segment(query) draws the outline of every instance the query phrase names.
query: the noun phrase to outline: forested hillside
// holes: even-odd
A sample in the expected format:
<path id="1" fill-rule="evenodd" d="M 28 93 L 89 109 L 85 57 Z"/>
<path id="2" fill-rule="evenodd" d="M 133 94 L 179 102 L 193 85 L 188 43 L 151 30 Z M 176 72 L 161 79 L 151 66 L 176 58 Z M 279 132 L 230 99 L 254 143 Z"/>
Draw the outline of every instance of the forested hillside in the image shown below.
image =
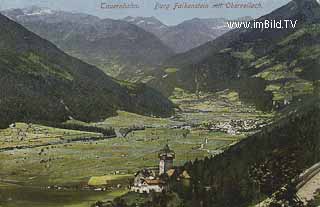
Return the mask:
<path id="1" fill-rule="evenodd" d="M 209 158 L 202 161 L 196 161 L 185 164 L 185 168 L 189 170 L 193 178 L 190 186 L 188 199 L 186 192 L 182 190 L 182 196 L 187 199 L 188 206 L 196 206 L 203 202 L 205 206 L 249 206 L 259 200 L 270 196 L 281 188 L 290 186 L 295 184 L 294 180 L 300 173 L 314 164 L 320 161 L 320 102 L 317 100 L 305 105 L 292 114 L 279 120 L 270 127 L 266 128 L 261 132 L 250 137 L 242 141 L 222 154 L 213 158 Z"/>
<path id="2" fill-rule="evenodd" d="M 9 124 L 15 121 L 29 121 L 34 120 L 55 121 L 59 122 L 72 118 L 84 121 L 96 121 L 115 114 L 117 110 L 121 109 L 143 114 L 163 116 L 169 116 L 172 112 L 172 103 L 154 90 L 142 84 L 130 84 L 122 82 L 121 83 L 105 75 L 102 71 L 75 58 L 71 57 L 59 50 L 56 46 L 32 33 L 20 25 L 1 15 L 0 16 L 0 82 L 1 86 L 0 95 L 0 108 L 1 126 L 5 127 Z"/>

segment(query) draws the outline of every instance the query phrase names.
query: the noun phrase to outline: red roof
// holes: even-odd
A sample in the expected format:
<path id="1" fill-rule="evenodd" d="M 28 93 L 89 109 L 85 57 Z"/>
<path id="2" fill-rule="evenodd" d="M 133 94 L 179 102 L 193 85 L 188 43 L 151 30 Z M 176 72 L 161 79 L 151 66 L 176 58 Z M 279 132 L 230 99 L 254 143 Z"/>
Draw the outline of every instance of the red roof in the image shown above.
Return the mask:
<path id="1" fill-rule="evenodd" d="M 165 184 L 165 182 L 159 179 L 146 179 L 144 180 L 146 184 L 151 185 L 160 185 Z"/>

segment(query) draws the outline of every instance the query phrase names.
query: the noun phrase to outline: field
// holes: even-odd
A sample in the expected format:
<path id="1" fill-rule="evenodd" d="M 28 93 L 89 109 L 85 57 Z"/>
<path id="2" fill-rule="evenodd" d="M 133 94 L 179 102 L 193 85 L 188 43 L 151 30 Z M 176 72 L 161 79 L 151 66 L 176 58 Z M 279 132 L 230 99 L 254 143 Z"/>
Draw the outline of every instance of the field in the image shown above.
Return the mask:
<path id="1" fill-rule="evenodd" d="M 69 142 L 67 141 L 75 139 L 81 140 L 81 138 L 90 138 L 99 137 L 103 135 L 98 133 L 87 132 L 72 130 L 59 129 L 50 127 L 43 126 L 35 124 L 15 123 L 16 126 L 0 131 L 0 138 L 1 136 L 0 145 L 0 151 L 4 151 L 8 148 L 16 147 L 21 148 L 25 148 L 23 147 L 29 148 L 44 145 L 44 146 L 53 144 Z"/>
<path id="2" fill-rule="evenodd" d="M 184 139 L 182 134 L 184 130 L 160 128 L 158 129 L 147 129 L 144 131 L 138 131 L 131 134 L 126 138 L 117 138 L 100 141 L 90 142 L 78 142 L 35 148 L 11 150 L 0 153 L 1 165 L 1 178 L 5 180 L 14 180 L 19 183 L 38 186 L 55 185 L 73 185 L 82 182 L 86 182 L 90 176 L 99 175 L 112 174 L 116 171 L 126 174 L 132 174 L 140 168 L 151 166 L 156 166 L 158 163 L 157 153 L 167 142 L 177 152 L 176 165 L 182 164 L 188 160 L 209 155 L 206 150 L 215 150 L 238 140 L 238 138 L 219 133 L 212 133 L 200 131 L 193 131 Z M 209 142 L 205 150 L 199 150 L 201 144 L 203 140 L 202 136 L 208 137 Z"/>
<path id="3" fill-rule="evenodd" d="M 37 125 L 33 125 L 34 130 L 28 129 L 28 124 L 18 123 L 14 129 L 8 129 L 0 131 L 0 142 L 3 149 L 0 153 L 0 205 L 11 207 L 20 206 L 22 202 L 27 207 L 39 206 L 60 207 L 62 202 L 64 206 L 76 207 L 89 206 L 93 201 L 111 199 L 126 192 L 126 188 L 128 184 L 128 179 L 138 170 L 145 167 L 157 167 L 159 161 L 157 153 L 167 143 L 176 153 L 175 165 L 182 165 L 187 161 L 219 153 L 229 146 L 246 137 L 246 133 L 234 135 L 206 130 L 199 128 L 194 125 L 213 120 L 248 119 L 258 119 L 269 120 L 273 114 L 267 114 L 257 111 L 252 107 L 244 106 L 238 101 L 236 93 L 226 91 L 214 95 L 206 94 L 199 97 L 179 91 L 184 94 L 177 94 L 172 99 L 175 103 L 179 104 L 181 109 L 175 117 L 165 118 L 146 117 L 122 111 L 118 111 L 118 116 L 107 119 L 103 122 L 85 124 L 102 127 L 113 127 L 117 130 L 124 127 L 131 127 L 135 125 L 146 126 L 145 130 L 133 131 L 124 138 L 114 138 L 95 141 L 64 141 L 72 137 L 97 137 L 101 134 L 58 129 Z M 92 176 L 100 176 L 104 179 L 117 182 L 122 184 L 120 188 L 111 187 L 104 192 L 84 188 Z M 25 146 L 20 149 L 10 149 L 19 145 Z M 34 196 L 35 192 L 39 194 L 44 196 Z"/>

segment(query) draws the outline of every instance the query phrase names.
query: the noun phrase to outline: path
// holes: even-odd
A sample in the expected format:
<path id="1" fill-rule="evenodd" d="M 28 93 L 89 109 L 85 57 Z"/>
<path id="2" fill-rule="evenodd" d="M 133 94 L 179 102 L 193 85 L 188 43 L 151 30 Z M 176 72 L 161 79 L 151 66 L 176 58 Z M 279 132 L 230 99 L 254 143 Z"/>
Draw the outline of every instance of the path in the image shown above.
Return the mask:
<path id="1" fill-rule="evenodd" d="M 313 200 L 316 195 L 317 197 L 317 191 L 320 190 L 320 172 L 315 175 L 306 183 L 298 190 L 297 196 L 305 203 L 310 200 Z"/>
<path id="2" fill-rule="evenodd" d="M 308 169 L 301 174 L 298 179 L 300 181 L 298 185 L 296 187 L 298 191 L 297 194 L 298 198 L 305 204 L 309 201 L 314 199 L 317 194 L 318 190 L 320 190 L 320 162 Z M 254 206 L 256 207 L 268 207 L 272 199 L 268 198 L 267 199 Z"/>

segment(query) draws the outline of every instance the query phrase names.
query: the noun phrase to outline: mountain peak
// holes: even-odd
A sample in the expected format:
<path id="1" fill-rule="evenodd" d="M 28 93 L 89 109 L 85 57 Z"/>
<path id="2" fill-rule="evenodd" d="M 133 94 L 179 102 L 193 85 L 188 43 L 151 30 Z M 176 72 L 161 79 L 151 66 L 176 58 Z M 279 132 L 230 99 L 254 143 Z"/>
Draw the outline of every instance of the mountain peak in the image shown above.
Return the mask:
<path id="1" fill-rule="evenodd" d="M 128 22 L 131 23 L 139 25 L 148 25 L 163 26 L 167 26 L 163 24 L 160 20 L 153 16 L 147 17 L 142 17 L 138 16 L 134 17 L 132 16 L 128 16 L 124 18 L 123 19 L 123 20 Z"/>
<path id="2" fill-rule="evenodd" d="M 312 22 L 320 20 L 320 0 L 294 0 L 293 2 L 295 3 L 298 11 L 299 12 L 303 15 L 304 18 L 302 18 L 308 22 Z"/>
<path id="3" fill-rule="evenodd" d="M 260 18 L 260 19 L 264 20 L 265 19 L 273 19 L 271 20 L 279 19 L 283 19 L 298 20 L 299 24 L 306 23 L 314 23 L 319 21 L 320 19 L 320 0 L 293 0 L 287 4 Z"/>
<path id="4" fill-rule="evenodd" d="M 320 0 L 292 0 L 295 2 L 300 4 L 303 3 L 301 4 L 306 3 L 311 3 L 309 2 L 313 3 L 317 3 L 320 4 Z"/>
<path id="5" fill-rule="evenodd" d="M 25 15 L 31 16 L 40 15 L 53 14 L 54 12 L 54 11 L 50 9 L 45 7 L 31 6 L 32 7 L 28 7 L 23 9 L 22 10 Z"/>

